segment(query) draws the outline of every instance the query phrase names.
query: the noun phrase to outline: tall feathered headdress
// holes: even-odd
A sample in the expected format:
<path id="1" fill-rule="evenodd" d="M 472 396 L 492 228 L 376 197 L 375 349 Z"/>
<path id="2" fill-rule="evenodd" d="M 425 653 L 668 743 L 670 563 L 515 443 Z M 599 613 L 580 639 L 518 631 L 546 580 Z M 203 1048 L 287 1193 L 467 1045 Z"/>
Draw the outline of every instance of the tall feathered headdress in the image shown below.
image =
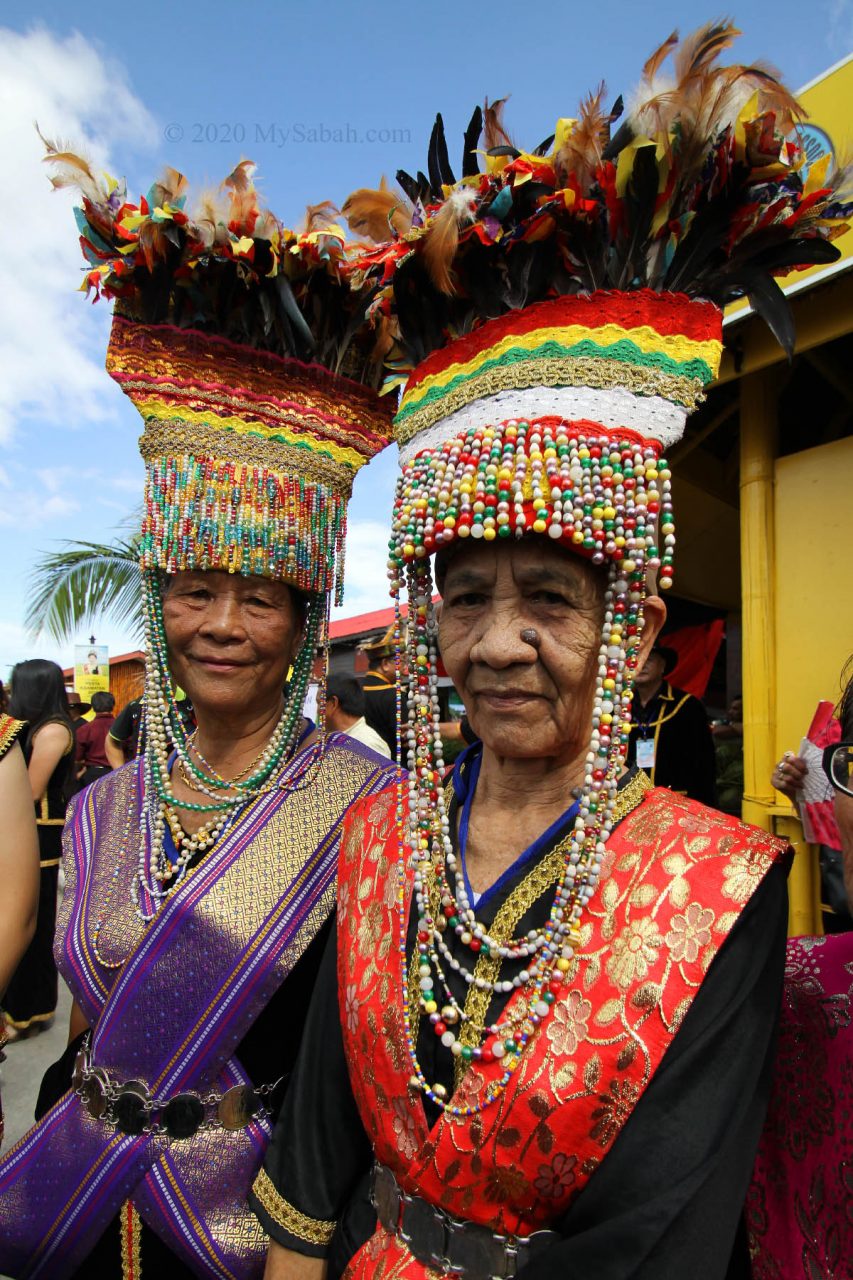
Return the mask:
<path id="1" fill-rule="evenodd" d="M 282 578 L 309 592 L 342 586 L 342 548 L 346 505 L 357 469 L 388 442 L 390 412 L 371 387 L 378 377 L 365 316 L 367 293 L 353 290 L 344 276 L 344 234 L 326 205 L 310 208 L 305 231 L 289 231 L 260 202 L 251 161 L 241 161 L 215 194 L 203 196 L 189 212 L 186 178 L 169 168 L 138 204 L 128 203 L 124 183 L 96 177 L 85 158 L 47 142 L 54 186 L 76 186 L 83 198 L 75 213 L 87 267 L 83 288 L 117 303 L 106 367 L 141 411 L 146 427 L 140 446 L 149 469 L 142 543 L 143 567 L 168 570 L 200 567 Z"/>

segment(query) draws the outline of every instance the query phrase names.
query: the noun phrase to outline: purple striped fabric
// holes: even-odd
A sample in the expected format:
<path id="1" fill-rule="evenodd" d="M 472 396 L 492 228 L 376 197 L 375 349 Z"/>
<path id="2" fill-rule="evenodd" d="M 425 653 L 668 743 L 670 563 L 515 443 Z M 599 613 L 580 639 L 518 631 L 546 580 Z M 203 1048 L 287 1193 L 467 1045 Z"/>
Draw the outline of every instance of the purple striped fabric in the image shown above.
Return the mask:
<path id="1" fill-rule="evenodd" d="M 249 1081 L 233 1051 L 332 909 L 342 813 L 354 800 L 387 786 L 396 770 L 332 734 L 323 753 L 318 746 L 301 754 L 290 767 L 294 790 L 263 795 L 169 898 L 117 975 L 101 967 L 92 955 L 87 910 L 93 867 L 98 868 L 99 834 L 109 822 L 125 824 L 127 812 L 113 814 L 125 791 L 138 806 L 142 780 L 139 766 L 128 766 L 81 794 L 67 825 L 66 861 L 71 896 L 64 933 L 57 940 L 57 959 L 76 999 L 93 1025 L 92 1059 L 118 1079 L 142 1079 L 161 1097 L 192 1089 L 204 1094 Z M 270 1137 L 268 1124 L 262 1120 L 241 1131 L 202 1130 L 190 1140 L 172 1143 L 161 1135 L 125 1136 L 89 1116 L 76 1096 L 68 1092 L 0 1163 L 0 1271 L 16 1276 L 61 1277 L 80 1265 L 125 1200 L 131 1197 L 142 1217 L 198 1275 L 245 1279 L 262 1275 L 264 1247 L 259 1225 L 257 1246 L 246 1241 L 252 1230 L 216 1233 L 208 1224 L 220 1219 L 223 1209 L 249 1216 L 245 1198 Z M 299 850 L 288 866 L 287 838 L 308 812 L 320 837 L 310 851 Z M 270 830 L 281 833 L 281 881 L 264 873 Z M 309 767 L 318 771 L 302 790 L 297 781 Z M 266 833 L 266 855 L 256 852 Z M 236 911 L 222 913 L 233 897 Z"/>

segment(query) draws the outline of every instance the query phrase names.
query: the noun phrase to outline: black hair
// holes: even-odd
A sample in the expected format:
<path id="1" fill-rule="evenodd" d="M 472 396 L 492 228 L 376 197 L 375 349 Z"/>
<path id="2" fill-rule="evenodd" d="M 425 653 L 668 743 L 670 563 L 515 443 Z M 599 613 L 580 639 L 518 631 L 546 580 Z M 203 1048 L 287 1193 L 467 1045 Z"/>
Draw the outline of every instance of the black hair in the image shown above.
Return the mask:
<path id="1" fill-rule="evenodd" d="M 91 702 L 92 710 L 97 713 L 109 712 L 113 710 L 115 706 L 115 697 L 110 693 L 106 691 L 97 691 L 92 695 Z"/>
<path id="2" fill-rule="evenodd" d="M 853 740 L 853 655 L 846 664 L 841 678 L 846 682 L 836 710 L 836 716 L 841 726 L 842 740 L 847 741 Z"/>
<path id="3" fill-rule="evenodd" d="M 43 659 L 33 659 L 17 663 L 12 670 L 11 683 L 10 713 L 14 718 L 28 722 L 28 734 L 30 738 L 41 726 L 49 721 L 58 721 L 67 725 L 73 734 L 73 726 L 62 671 L 56 663 Z"/>
<path id="4" fill-rule="evenodd" d="M 363 688 L 357 679 L 353 676 L 342 674 L 333 674 L 328 677 L 326 688 L 327 697 L 336 697 L 344 714 L 359 718 L 363 717 L 365 710 L 365 696 Z"/>

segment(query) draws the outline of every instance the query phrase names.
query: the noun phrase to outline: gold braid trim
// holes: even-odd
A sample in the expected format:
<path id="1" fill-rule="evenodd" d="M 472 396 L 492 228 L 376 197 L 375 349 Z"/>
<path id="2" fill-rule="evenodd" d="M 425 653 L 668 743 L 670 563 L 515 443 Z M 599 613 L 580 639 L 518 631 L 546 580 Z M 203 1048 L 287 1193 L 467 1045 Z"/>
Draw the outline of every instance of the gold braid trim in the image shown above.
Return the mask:
<path id="1" fill-rule="evenodd" d="M 625 361 L 580 357 L 551 357 L 537 360 L 524 360 L 474 375 L 464 383 L 413 412 L 395 426 L 395 437 L 400 445 L 406 444 L 421 431 L 441 421 L 455 411 L 503 390 L 543 387 L 577 386 L 598 389 L 624 388 L 640 395 L 658 395 L 692 412 L 705 398 L 702 381 L 697 377 L 673 374 L 648 366 L 634 366 Z"/>
<path id="2" fill-rule="evenodd" d="M 565 852 L 572 840 L 570 835 L 558 843 L 528 874 L 514 889 L 498 911 L 488 933 L 502 946 L 511 940 L 520 921 L 536 900 L 550 887 L 556 888 L 562 872 Z M 493 983 L 497 979 L 501 962 L 500 955 L 478 956 L 474 971 L 475 981 L 469 986 L 464 1008 L 467 1018 L 480 1026 L 484 1024 L 492 992 L 476 985 L 476 979 L 482 977 Z M 634 778 L 618 792 L 614 808 L 613 821 L 614 827 L 639 805 L 652 785 L 643 771 L 638 771 Z M 460 1038 L 463 1045 L 475 1046 L 479 1038 L 476 1027 L 470 1020 L 462 1023 Z M 454 1081 L 457 1088 L 468 1065 L 460 1056 L 454 1063 Z"/>
<path id="3" fill-rule="evenodd" d="M 276 1224 L 293 1236 L 310 1244 L 322 1246 L 330 1243 L 337 1223 L 333 1221 L 320 1220 L 305 1215 L 293 1206 L 280 1195 L 265 1170 L 262 1167 L 253 1185 L 252 1190 L 259 1203 Z"/>
<path id="4" fill-rule="evenodd" d="M 25 727 L 25 722 L 14 719 L 4 713 L 0 713 L 0 758 L 2 758 Z"/>
<path id="5" fill-rule="evenodd" d="M 219 460 L 241 462 L 251 466 L 267 467 L 271 471 L 282 472 L 327 485 L 335 492 L 347 498 L 351 495 L 354 472 L 350 466 L 319 458 L 315 450 L 264 439 L 258 435 L 242 435 L 196 425 L 191 426 L 178 417 L 170 420 L 147 420 L 144 433 L 139 442 L 140 453 L 146 461 L 159 457 L 178 458 L 185 455 L 196 457 L 208 455 Z"/>
<path id="6" fill-rule="evenodd" d="M 141 1280 L 141 1220 L 135 1207 L 130 1200 L 122 1205 L 120 1212 L 120 1221 L 122 1280 Z"/>

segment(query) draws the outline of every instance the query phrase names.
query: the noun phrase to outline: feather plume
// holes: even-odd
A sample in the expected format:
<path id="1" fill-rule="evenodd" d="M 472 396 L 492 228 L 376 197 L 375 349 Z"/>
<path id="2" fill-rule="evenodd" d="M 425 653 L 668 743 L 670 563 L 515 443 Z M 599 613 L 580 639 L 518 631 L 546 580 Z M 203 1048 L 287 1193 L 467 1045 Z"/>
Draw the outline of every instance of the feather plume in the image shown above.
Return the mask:
<path id="1" fill-rule="evenodd" d="M 326 200 L 313 205 L 308 205 L 306 209 L 304 227 L 305 233 L 310 233 L 322 231 L 333 223 L 338 215 L 338 210 L 332 201 Z"/>
<path id="2" fill-rule="evenodd" d="M 572 132 L 553 157 L 559 182 L 564 183 L 571 174 L 582 187 L 587 187 L 601 163 L 604 151 L 609 140 L 609 128 L 612 116 L 601 109 L 606 90 L 603 81 L 596 91 L 587 95 L 581 103 L 579 118 Z"/>
<path id="3" fill-rule="evenodd" d="M 231 190 L 236 193 L 244 193 L 253 187 L 253 178 L 258 166 L 254 161 L 243 159 L 235 168 L 222 182 L 222 187 Z"/>
<path id="4" fill-rule="evenodd" d="M 69 144 L 50 140 L 43 135 L 36 122 L 35 127 L 46 152 L 43 161 L 52 165 L 55 171 L 48 179 L 54 189 L 73 187 L 94 204 L 105 204 L 108 200 L 109 194 L 105 186 L 97 179 L 92 170 L 90 161 L 82 154 L 72 151 Z"/>
<path id="5" fill-rule="evenodd" d="M 312 238 L 286 230 L 271 211 L 261 205 L 253 179 L 256 166 L 243 160 L 214 192 L 202 192 L 193 218 L 183 211 L 187 198 L 187 180 L 174 169 L 166 169 L 137 205 L 128 202 L 123 182 L 98 186 L 90 165 L 70 148 L 45 140 L 46 158 L 57 169 L 53 180 L 80 188 L 83 207 L 75 211 L 86 267 L 86 288 L 97 296 L 119 299 L 127 311 L 143 322 L 195 328 L 287 356 L 315 360 L 335 370 L 346 367 L 351 376 L 374 384 L 379 376 L 369 354 L 375 339 L 365 315 L 367 300 L 377 289 L 371 280 L 364 292 L 350 285 L 342 269 L 343 249 L 339 236 L 327 236 L 320 252 Z M 309 227 L 320 228 L 327 223 L 332 206 L 325 202 L 309 208 Z"/>
<path id="6" fill-rule="evenodd" d="M 853 211 L 849 173 L 815 169 L 805 179 L 791 127 L 804 113 L 773 70 L 762 63 L 721 66 L 721 56 L 739 33 L 730 21 L 708 23 L 681 42 L 672 34 L 645 61 L 639 86 L 618 129 L 611 129 L 621 110 L 621 97 L 607 114 L 601 88 L 585 97 L 571 134 L 561 123 L 557 150 L 548 155 L 516 150 L 503 121 L 504 99 L 485 106 L 482 141 L 489 161 L 483 174 L 464 164 L 464 180 L 447 193 L 441 130 L 432 134 L 428 177 L 399 176 L 418 213 L 417 228 L 399 252 L 367 255 L 357 277 L 377 284 L 374 309 L 391 318 L 397 332 L 393 359 L 416 360 L 487 319 L 547 297 L 594 289 L 679 291 L 721 304 L 747 296 L 787 350 L 793 339 L 787 304 L 774 278 L 804 264 L 832 262 L 839 254 L 831 241 L 843 232 Z M 388 194 L 381 212 L 387 221 Z"/>
<path id="7" fill-rule="evenodd" d="M 462 187 L 453 192 L 433 221 L 424 242 L 423 255 L 428 272 L 437 289 L 446 294 L 454 293 L 455 289 L 450 270 L 451 265 L 458 249 L 460 228 L 473 220 L 478 193 L 470 188 Z"/>
<path id="8" fill-rule="evenodd" d="M 488 152 L 501 147 L 507 147 L 515 151 L 514 145 L 503 124 L 503 114 L 508 98 L 504 97 L 490 104 L 487 98 L 483 110 L 483 148 Z"/>
<path id="9" fill-rule="evenodd" d="M 169 205 L 174 206 L 186 196 L 188 181 L 183 175 L 174 169 L 167 166 L 160 177 L 152 186 L 149 193 L 149 203 L 153 207 Z"/>
<path id="10" fill-rule="evenodd" d="M 411 210 L 402 197 L 388 189 L 384 176 L 378 189 L 361 188 L 350 194 L 340 208 L 353 234 L 370 239 L 377 243 L 383 243 L 397 235 L 402 235 L 411 228 L 412 218 Z"/>

